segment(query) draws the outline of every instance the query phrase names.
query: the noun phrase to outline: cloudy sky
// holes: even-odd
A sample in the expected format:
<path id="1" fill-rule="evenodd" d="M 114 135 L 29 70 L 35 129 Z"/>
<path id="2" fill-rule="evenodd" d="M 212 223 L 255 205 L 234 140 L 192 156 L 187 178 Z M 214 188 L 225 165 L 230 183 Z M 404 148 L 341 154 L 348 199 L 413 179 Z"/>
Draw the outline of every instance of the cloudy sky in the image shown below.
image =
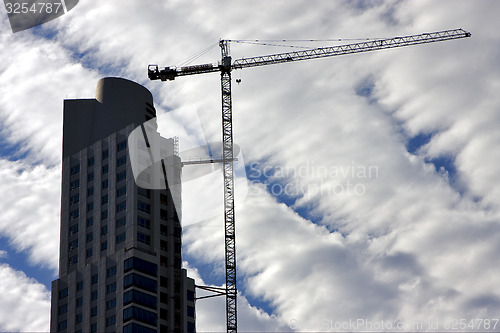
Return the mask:
<path id="1" fill-rule="evenodd" d="M 0 331 L 48 331 L 50 316 L 50 282 L 57 278 L 58 263 L 62 116 L 63 99 L 94 98 L 97 80 L 109 76 L 123 77 L 144 85 L 152 91 L 159 114 L 175 114 L 176 131 L 202 136 L 208 142 L 220 142 L 220 77 L 216 74 L 181 77 L 172 82 L 148 81 L 147 64 L 178 65 L 204 49 L 215 47 L 191 64 L 216 62 L 219 58 L 218 39 L 343 39 L 342 44 L 361 38 L 383 38 L 458 28 L 472 32 L 472 38 L 363 54 L 233 71 L 233 76 L 242 80 L 233 86 L 234 140 L 241 148 L 236 207 L 239 305 L 239 328 L 243 331 L 275 331 L 394 330 L 453 329 L 466 322 L 468 330 L 500 330 L 500 257 L 500 174 L 497 168 L 500 162 L 500 33 L 500 1 L 318 1 L 242 1 L 194 1 L 84 0 L 65 15 L 42 26 L 13 34 L 4 7 L 0 5 L 0 212 Z M 222 197 L 213 195 L 217 190 L 200 181 L 197 186 L 187 181 L 183 199 L 185 223 L 183 244 L 184 264 L 198 284 L 222 285 L 224 280 Z M 197 302 L 197 331 L 221 331 L 225 329 L 224 298 Z M 232 58 L 296 50 L 292 48 L 231 43 Z M 337 44 L 325 41 L 293 46 L 320 46 Z"/>

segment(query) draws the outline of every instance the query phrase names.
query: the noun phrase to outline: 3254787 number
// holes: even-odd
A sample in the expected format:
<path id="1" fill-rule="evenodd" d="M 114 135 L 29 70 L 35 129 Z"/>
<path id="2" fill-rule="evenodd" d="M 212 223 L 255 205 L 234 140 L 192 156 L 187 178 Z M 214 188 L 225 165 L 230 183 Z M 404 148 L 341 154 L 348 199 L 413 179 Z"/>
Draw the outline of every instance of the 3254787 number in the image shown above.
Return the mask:
<path id="1" fill-rule="evenodd" d="M 469 320 L 463 319 L 454 319 L 449 322 L 445 323 L 444 328 L 447 330 L 495 330 L 497 327 L 498 322 L 499 324 L 500 319 L 496 318 L 492 319 L 479 319 L 478 318 Z"/>
<path id="2" fill-rule="evenodd" d="M 62 8 L 62 3 L 51 3 L 39 2 L 31 4 L 27 3 L 17 3 L 19 2 L 14 3 L 6 2 L 5 5 L 8 14 L 16 14 L 39 13 L 45 13 L 49 14 L 54 13 L 58 13 Z"/>

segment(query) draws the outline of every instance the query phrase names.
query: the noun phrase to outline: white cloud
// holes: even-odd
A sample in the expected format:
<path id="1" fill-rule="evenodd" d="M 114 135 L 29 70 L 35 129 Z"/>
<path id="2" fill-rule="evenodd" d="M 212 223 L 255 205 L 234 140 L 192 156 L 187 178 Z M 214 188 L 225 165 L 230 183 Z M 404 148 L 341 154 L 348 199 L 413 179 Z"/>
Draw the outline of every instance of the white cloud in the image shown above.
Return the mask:
<path id="1" fill-rule="evenodd" d="M 79 64 L 70 58 L 69 52 L 60 46 L 57 42 L 35 37 L 28 32 L 22 32 L 17 34 L 7 35 L 0 42 L 3 49 L 9 49 L 9 52 L 3 54 L 0 69 L 0 120 L 3 126 L 1 132 L 2 136 L 8 142 L 19 146 L 22 151 L 31 151 L 27 159 L 31 161 L 42 161 L 50 165 L 55 165 L 59 163 L 61 154 L 62 106 L 63 99 L 93 97 L 98 76 L 92 71 L 87 71 Z"/>
<path id="2" fill-rule="evenodd" d="M 1 188 L 4 195 L 0 203 L 0 209 L 2 213 L 2 219 L 0 219 L 0 233 L 9 238 L 12 245 L 19 251 L 26 251 L 31 263 L 48 267 L 56 271 L 58 266 L 58 251 L 60 198 L 60 169 L 55 167 L 49 168 L 42 165 L 32 166 L 21 161 L 14 162 L 0 159 L 0 178 Z"/>
<path id="3" fill-rule="evenodd" d="M 17 271 L 5 264 L 0 264 L 0 293 L 3 297 L 0 297 L 0 331 L 40 332 L 49 330 L 50 304 L 50 293 L 43 285 L 28 277 L 22 272 Z"/>

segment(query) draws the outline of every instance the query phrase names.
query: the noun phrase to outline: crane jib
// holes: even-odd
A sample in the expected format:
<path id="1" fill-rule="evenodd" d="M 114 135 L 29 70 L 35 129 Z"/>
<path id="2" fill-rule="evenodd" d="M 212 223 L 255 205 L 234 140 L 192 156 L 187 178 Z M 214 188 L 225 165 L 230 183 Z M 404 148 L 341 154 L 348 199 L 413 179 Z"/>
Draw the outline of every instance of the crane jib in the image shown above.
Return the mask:
<path id="1" fill-rule="evenodd" d="M 396 37 L 388 39 L 382 39 L 371 41 L 350 44 L 299 51 L 262 56 L 238 59 L 233 62 L 232 69 L 238 69 L 260 66 L 279 63 L 312 59 L 348 54 L 366 52 L 376 50 L 393 48 L 448 40 L 469 37 L 472 35 L 462 29 L 456 29 L 430 33 L 426 33 L 401 37 Z"/>
<path id="2" fill-rule="evenodd" d="M 230 65 L 223 61 L 218 64 L 204 64 L 180 67 L 167 67 L 159 70 L 157 65 L 150 65 L 148 69 L 148 75 L 151 80 L 161 79 L 162 81 L 173 80 L 178 76 L 183 76 L 223 71 L 281 63 L 328 57 L 355 53 L 359 53 L 377 50 L 442 41 L 468 37 L 471 37 L 471 33 L 461 29 L 455 29 L 436 32 L 390 38 L 336 46 L 318 48 L 300 51 L 283 53 L 261 56 L 237 59 Z"/>

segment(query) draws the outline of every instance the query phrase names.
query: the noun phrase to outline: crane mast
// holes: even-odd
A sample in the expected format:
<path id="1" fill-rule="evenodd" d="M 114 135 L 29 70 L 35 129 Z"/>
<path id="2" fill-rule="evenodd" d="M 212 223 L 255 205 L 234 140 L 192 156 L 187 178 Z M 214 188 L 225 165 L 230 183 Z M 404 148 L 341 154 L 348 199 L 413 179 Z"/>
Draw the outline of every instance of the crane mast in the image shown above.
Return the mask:
<path id="1" fill-rule="evenodd" d="M 221 49 L 221 61 L 216 64 L 211 63 L 191 66 L 177 67 L 166 67 L 160 70 L 157 65 L 148 65 L 148 77 L 152 80 L 173 80 L 179 76 L 183 76 L 215 72 L 221 72 L 222 118 L 222 130 L 223 150 L 222 155 L 224 187 L 225 252 L 226 285 L 224 293 L 220 292 L 216 295 L 226 295 L 226 326 L 227 332 L 237 332 L 237 305 L 235 227 L 234 201 L 233 140 L 232 115 L 231 80 L 231 70 L 238 69 L 321 58 L 356 53 L 414 45 L 471 37 L 471 33 L 460 29 L 455 29 L 428 33 L 368 41 L 330 47 L 317 48 L 300 51 L 237 59 L 233 63 L 230 55 L 229 44 L 230 40 L 220 40 L 219 45 Z M 210 287 L 201 289 L 210 290 Z"/>
<path id="2" fill-rule="evenodd" d="M 222 60 L 221 77 L 222 109 L 222 129 L 223 151 L 223 170 L 224 192 L 225 244 L 226 293 L 226 322 L 227 332 L 237 332 L 237 299 L 236 276 L 236 258 L 235 235 L 234 196 L 233 150 L 232 110 L 231 77 L 231 58 L 229 54 L 229 43 L 221 39 L 220 43 Z"/>

